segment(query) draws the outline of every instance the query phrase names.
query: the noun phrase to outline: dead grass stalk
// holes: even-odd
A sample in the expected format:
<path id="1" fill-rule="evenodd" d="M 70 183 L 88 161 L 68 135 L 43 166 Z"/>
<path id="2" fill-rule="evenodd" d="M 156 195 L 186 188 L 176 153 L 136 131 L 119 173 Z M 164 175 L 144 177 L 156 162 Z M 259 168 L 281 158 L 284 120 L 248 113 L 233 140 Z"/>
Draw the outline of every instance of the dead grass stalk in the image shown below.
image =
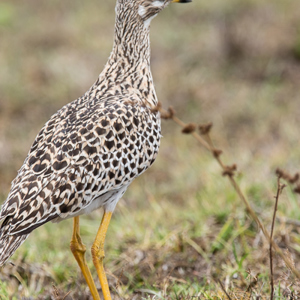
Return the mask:
<path id="1" fill-rule="evenodd" d="M 222 150 L 215 148 L 210 137 L 210 132 L 212 127 L 211 123 L 204 125 L 200 125 L 199 130 L 202 135 L 206 137 L 206 141 L 202 136 L 196 132 L 196 128 L 193 123 L 187 124 L 178 118 L 173 108 L 169 106 L 168 110 L 164 109 L 160 103 L 152 110 L 161 112 L 161 117 L 167 120 L 171 119 L 176 123 L 183 128 L 182 132 L 186 134 L 190 134 L 204 147 L 211 152 L 213 156 L 217 161 L 223 171 L 223 176 L 226 176 L 229 180 L 241 201 L 244 203 L 248 212 L 252 218 L 257 224 L 262 231 L 265 237 L 270 244 L 275 250 L 285 263 L 286 265 L 297 278 L 300 279 L 300 273 L 294 266 L 279 247 L 274 241 L 257 215 L 252 208 L 249 202 L 235 179 L 235 172 L 237 168 L 237 164 L 229 165 L 224 164 L 221 158 Z"/>
<path id="2" fill-rule="evenodd" d="M 275 202 L 273 216 L 272 221 L 270 237 L 272 242 L 273 240 L 274 227 L 275 225 L 276 213 L 277 211 L 279 198 L 282 191 L 286 186 L 285 184 L 281 184 L 280 180 L 282 176 L 278 175 L 277 180 L 277 192 L 275 198 Z M 273 262 L 272 243 L 270 242 L 269 254 L 270 256 L 270 284 L 271 288 L 270 299 L 273 300 L 274 294 L 274 281 Z"/>

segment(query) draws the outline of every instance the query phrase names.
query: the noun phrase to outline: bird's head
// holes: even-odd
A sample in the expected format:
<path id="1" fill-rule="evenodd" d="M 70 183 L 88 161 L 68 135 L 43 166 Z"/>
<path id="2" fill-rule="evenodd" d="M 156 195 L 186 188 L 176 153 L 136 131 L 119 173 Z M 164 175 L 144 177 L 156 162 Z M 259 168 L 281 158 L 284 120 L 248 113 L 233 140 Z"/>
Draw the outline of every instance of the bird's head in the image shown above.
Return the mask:
<path id="1" fill-rule="evenodd" d="M 122 18 L 126 18 L 130 15 L 135 16 L 136 20 L 144 23 L 145 27 L 149 27 L 151 20 L 161 11 L 167 6 L 171 3 L 187 3 L 193 0 L 117 0 L 116 11 L 117 16 Z"/>

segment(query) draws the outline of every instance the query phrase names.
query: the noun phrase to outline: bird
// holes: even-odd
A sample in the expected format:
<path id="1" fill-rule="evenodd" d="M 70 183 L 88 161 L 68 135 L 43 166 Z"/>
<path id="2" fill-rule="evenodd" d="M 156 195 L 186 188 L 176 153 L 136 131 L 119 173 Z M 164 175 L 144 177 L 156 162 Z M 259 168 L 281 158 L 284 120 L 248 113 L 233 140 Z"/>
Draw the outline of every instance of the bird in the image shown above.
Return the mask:
<path id="1" fill-rule="evenodd" d="M 150 23 L 156 15 L 173 2 L 184 3 L 191 2 L 191 0 L 117 0 L 113 49 L 103 70 L 91 88 L 82 96 L 64 106 L 51 116 L 37 135 L 23 164 L 11 184 L 11 189 L 0 210 L 0 267 L 6 262 L 26 239 L 33 230 L 50 221 L 55 223 L 73 217 L 73 231 L 70 244 L 70 248 L 82 272 L 94 300 L 99 300 L 100 297 L 85 258 L 86 248 L 81 239 L 79 221 L 81 215 L 90 213 L 96 209 L 103 208 L 103 216 L 95 239 L 91 249 L 93 263 L 100 281 L 104 300 L 110 300 L 111 296 L 103 264 L 104 256 L 104 244 L 107 230 L 116 205 L 134 179 L 147 170 L 156 159 L 160 145 L 161 133 L 160 112 L 154 109 L 158 103 L 150 67 Z"/>

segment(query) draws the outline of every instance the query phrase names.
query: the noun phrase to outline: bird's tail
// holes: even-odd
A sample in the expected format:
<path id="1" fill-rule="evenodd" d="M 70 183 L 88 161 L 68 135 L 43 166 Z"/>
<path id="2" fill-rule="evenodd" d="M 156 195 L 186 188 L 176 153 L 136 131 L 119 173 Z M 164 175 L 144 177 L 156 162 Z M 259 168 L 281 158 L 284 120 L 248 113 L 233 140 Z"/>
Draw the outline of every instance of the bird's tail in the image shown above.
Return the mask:
<path id="1" fill-rule="evenodd" d="M 21 244 L 25 241 L 29 234 L 21 235 L 11 235 L 10 236 L 5 227 L 0 229 L 0 267 L 10 258 Z"/>

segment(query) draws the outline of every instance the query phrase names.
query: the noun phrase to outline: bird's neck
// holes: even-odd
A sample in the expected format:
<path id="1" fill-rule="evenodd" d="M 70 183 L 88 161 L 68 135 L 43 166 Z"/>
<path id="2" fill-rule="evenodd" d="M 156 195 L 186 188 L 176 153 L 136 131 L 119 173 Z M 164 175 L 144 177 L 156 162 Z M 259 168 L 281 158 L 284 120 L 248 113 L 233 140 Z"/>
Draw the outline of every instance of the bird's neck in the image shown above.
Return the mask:
<path id="1" fill-rule="evenodd" d="M 109 66 L 116 63 L 122 66 L 123 62 L 127 68 L 124 69 L 128 72 L 132 72 L 136 71 L 136 68 L 141 69 L 147 68 L 150 72 L 150 36 L 149 28 L 144 28 L 140 26 L 136 26 L 136 27 L 125 24 L 120 24 L 117 22 L 115 27 L 114 44 L 113 49 L 109 58 L 108 62 Z"/>
<path id="2" fill-rule="evenodd" d="M 157 102 L 157 98 L 155 93 L 152 76 L 150 68 L 150 47 L 149 28 L 135 27 L 124 24 L 120 24 L 116 23 L 115 34 L 113 49 L 107 62 L 97 82 L 98 87 L 102 85 L 112 85 L 122 90 L 122 94 L 126 93 L 138 95 L 138 97 L 151 106 L 156 106 Z"/>

